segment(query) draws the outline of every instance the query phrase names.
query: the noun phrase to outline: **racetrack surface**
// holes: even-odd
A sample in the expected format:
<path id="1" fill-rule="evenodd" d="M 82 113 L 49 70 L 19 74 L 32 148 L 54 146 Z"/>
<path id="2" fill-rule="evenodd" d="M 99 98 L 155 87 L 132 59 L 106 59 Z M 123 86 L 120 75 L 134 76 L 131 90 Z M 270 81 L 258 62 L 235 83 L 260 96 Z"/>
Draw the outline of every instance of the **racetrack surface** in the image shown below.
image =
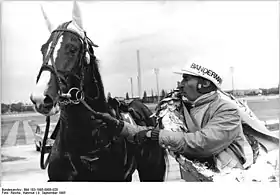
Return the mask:
<path id="1" fill-rule="evenodd" d="M 27 182 L 45 183 L 48 180 L 47 171 L 41 169 L 39 163 L 40 157 L 40 153 L 35 150 L 34 137 L 34 132 L 36 124 L 45 123 L 45 117 L 42 116 L 36 113 L 32 113 L 24 114 L 21 113 L 2 117 L 1 134 L 1 153 L 2 175 L 1 180 L 3 185 L 6 182 L 13 182 L 17 183 L 22 181 Z M 179 166 L 175 160 L 170 158 L 170 164 L 166 180 L 169 181 L 180 181 L 180 177 Z M 137 170 L 133 176 L 133 181 L 135 182 L 139 181 Z M 59 116 L 51 117 L 51 122 L 56 122 Z"/>
<path id="2" fill-rule="evenodd" d="M 23 182 L 30 182 L 43 183 L 47 182 L 48 178 L 47 171 L 41 169 L 39 163 L 40 157 L 40 153 L 36 152 L 33 145 L 29 144 L 30 145 L 21 145 L 15 146 L 3 147 L 1 152 L 3 156 L 2 157 L 2 176 L 1 180 L 3 185 L 6 182 L 16 182 L 14 183 Z M 179 170 L 179 165 L 173 158 L 169 157 L 170 158 L 169 163 L 169 167 L 167 176 L 166 181 L 180 181 L 181 178 Z M 139 180 L 137 170 L 133 175 L 133 182 L 138 182 Z"/>

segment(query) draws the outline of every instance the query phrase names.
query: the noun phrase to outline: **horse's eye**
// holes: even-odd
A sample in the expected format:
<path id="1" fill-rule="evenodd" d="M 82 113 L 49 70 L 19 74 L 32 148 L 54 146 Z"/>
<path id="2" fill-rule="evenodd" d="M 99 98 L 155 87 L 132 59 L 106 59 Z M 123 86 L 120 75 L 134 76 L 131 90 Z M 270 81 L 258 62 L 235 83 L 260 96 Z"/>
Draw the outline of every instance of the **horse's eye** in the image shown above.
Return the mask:
<path id="1" fill-rule="evenodd" d="M 73 46 L 73 47 L 70 48 L 70 52 L 72 53 L 76 53 L 77 52 L 77 48 Z"/>
<path id="2" fill-rule="evenodd" d="M 75 54 L 77 52 L 78 48 L 75 46 L 70 44 L 66 44 L 65 48 L 67 52 L 71 54 Z"/>

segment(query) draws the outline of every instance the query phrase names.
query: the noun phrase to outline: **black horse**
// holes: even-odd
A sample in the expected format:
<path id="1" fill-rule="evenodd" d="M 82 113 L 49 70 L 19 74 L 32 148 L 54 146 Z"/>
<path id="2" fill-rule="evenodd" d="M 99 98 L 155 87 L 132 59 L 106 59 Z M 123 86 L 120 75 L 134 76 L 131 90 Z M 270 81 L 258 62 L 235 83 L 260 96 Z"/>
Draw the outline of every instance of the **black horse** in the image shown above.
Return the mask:
<path id="1" fill-rule="evenodd" d="M 133 172 L 137 169 L 139 173 L 140 181 L 163 181 L 166 170 L 165 158 L 166 154 L 164 150 L 157 145 L 149 142 L 139 146 L 118 135 L 113 128 L 99 122 L 94 113 L 98 112 L 111 113 L 113 107 L 109 105 L 105 97 L 104 89 L 98 65 L 98 61 L 95 56 L 93 47 L 97 47 L 86 35 L 82 28 L 76 28 L 75 20 L 61 24 L 57 29 L 52 32 L 50 37 L 41 49 L 43 56 L 43 64 L 38 74 L 36 87 L 30 98 L 38 112 L 47 116 L 55 114 L 58 106 L 60 109 L 60 129 L 58 133 L 50 156 L 48 169 L 49 181 L 131 181 Z M 142 125 L 155 126 L 154 120 L 149 117 L 151 112 L 145 105 L 138 101 L 133 101 L 128 106 L 127 110 L 131 111 L 133 117 L 138 125 Z M 119 113 L 124 112 L 116 107 L 115 113 Z"/>

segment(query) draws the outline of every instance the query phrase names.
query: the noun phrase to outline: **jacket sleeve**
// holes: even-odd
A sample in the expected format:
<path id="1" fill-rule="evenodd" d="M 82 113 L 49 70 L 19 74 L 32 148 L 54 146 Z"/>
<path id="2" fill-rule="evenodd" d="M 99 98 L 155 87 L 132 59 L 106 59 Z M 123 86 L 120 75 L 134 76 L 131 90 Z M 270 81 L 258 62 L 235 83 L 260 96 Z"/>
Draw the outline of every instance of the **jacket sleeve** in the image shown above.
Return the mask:
<path id="1" fill-rule="evenodd" d="M 214 114 L 214 118 L 210 119 L 206 126 L 199 131 L 193 133 L 173 132 L 164 130 L 160 131 L 159 138 L 159 144 L 169 145 L 174 151 L 179 153 L 187 157 L 208 157 L 214 154 L 218 153 L 229 146 L 237 136 L 240 130 L 240 117 L 238 113 L 237 109 L 233 108 L 222 109 L 218 109 Z"/>

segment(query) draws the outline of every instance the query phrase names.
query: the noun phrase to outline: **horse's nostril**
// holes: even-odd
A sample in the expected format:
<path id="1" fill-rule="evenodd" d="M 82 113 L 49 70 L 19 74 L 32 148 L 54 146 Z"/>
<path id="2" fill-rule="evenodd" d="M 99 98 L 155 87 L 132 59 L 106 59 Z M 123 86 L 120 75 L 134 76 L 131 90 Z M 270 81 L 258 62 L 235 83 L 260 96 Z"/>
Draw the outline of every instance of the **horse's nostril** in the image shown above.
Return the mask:
<path id="1" fill-rule="evenodd" d="M 46 96 L 44 100 L 44 104 L 46 108 L 48 106 L 52 107 L 53 105 L 53 101 L 51 97 L 47 95 Z"/>

